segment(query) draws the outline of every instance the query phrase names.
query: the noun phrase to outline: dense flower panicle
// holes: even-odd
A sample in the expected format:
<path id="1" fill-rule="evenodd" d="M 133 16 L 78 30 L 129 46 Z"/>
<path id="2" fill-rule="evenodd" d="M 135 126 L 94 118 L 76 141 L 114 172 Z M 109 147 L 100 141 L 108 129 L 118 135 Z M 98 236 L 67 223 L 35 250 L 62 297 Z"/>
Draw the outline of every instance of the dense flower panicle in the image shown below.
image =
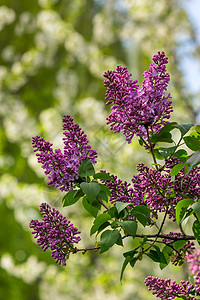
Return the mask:
<path id="1" fill-rule="evenodd" d="M 181 248 L 179 249 L 178 253 L 178 255 L 176 251 L 173 251 L 174 256 L 171 256 L 171 260 L 172 264 L 177 265 L 179 264 L 180 265 L 184 263 L 185 259 L 185 254 L 187 255 L 195 250 L 195 246 L 194 242 L 188 241 L 187 241 L 185 245 Z M 168 243 L 173 242 L 175 241 L 169 238 L 172 237 L 179 237 L 179 238 L 183 236 L 182 233 L 178 232 L 171 232 L 168 234 L 165 235 L 169 237 L 167 238 L 163 238 L 162 241 L 167 244 Z"/>
<path id="2" fill-rule="evenodd" d="M 164 212 L 166 208 L 166 204 L 167 206 L 169 204 L 169 200 L 164 192 L 167 188 L 173 187 L 173 183 L 171 183 L 170 177 L 166 177 L 161 174 L 161 171 L 158 171 L 154 169 L 151 169 L 143 164 L 144 163 L 140 163 L 139 165 L 138 163 L 137 169 L 139 173 L 138 174 L 133 176 L 132 180 L 134 191 L 135 198 L 137 198 L 137 201 L 142 203 L 144 201 L 150 208 L 156 212 Z"/>
<path id="3" fill-rule="evenodd" d="M 96 151 L 92 149 L 87 140 L 86 136 L 77 123 L 74 124 L 73 119 L 71 116 L 68 115 L 63 117 L 63 128 L 64 132 L 63 133 L 65 137 L 63 138 L 64 144 L 64 155 L 59 148 L 53 151 L 52 144 L 47 141 L 43 138 L 38 135 L 32 138 L 32 144 L 37 157 L 39 163 L 42 163 L 42 168 L 45 169 L 45 174 L 48 175 L 49 180 L 48 184 L 57 187 L 59 187 L 61 191 L 69 191 L 73 186 L 75 181 L 79 179 L 78 170 L 81 163 L 88 157 L 91 162 L 95 165 L 97 155 Z"/>
<path id="4" fill-rule="evenodd" d="M 184 178 L 184 169 L 175 177 L 175 181 L 172 181 L 170 174 L 172 168 L 181 161 L 175 157 L 171 157 L 166 160 L 164 171 L 149 168 L 142 163 L 138 164 L 137 168 L 138 174 L 133 176 L 132 181 L 133 186 L 125 181 L 124 182 L 116 176 L 112 175 L 111 176 L 115 181 L 101 180 L 103 184 L 107 186 L 111 193 L 110 202 L 115 205 L 117 201 L 129 203 L 133 203 L 136 205 L 147 205 L 155 214 L 151 215 L 155 217 L 158 212 L 165 212 L 168 205 L 173 206 L 173 208 L 168 208 L 168 214 L 169 218 L 173 218 L 174 222 L 176 220 L 174 215 L 175 207 L 180 200 L 184 199 L 185 195 L 194 199 L 200 196 L 200 167 L 195 167 Z M 110 174 L 105 171 L 100 171 L 103 172 Z M 190 247 L 187 242 L 187 247 Z M 191 245 L 192 248 L 193 243 Z"/>
<path id="5" fill-rule="evenodd" d="M 65 115 L 63 118 L 63 133 L 65 137 L 63 138 L 64 144 L 64 155 L 65 157 L 70 159 L 74 157 L 78 157 L 81 164 L 87 157 L 88 157 L 90 161 L 94 164 L 96 163 L 97 153 L 96 151 L 92 149 L 90 145 L 88 145 L 87 135 L 81 129 L 78 124 L 73 122 L 73 118 L 69 115 Z"/>
<path id="6" fill-rule="evenodd" d="M 114 180 L 115 181 L 105 180 L 101 179 L 101 182 L 106 186 L 109 188 L 111 194 L 110 201 L 115 206 L 117 201 L 128 203 L 132 203 L 139 204 L 141 203 L 135 203 L 134 201 L 133 194 L 133 190 L 130 186 L 131 184 L 126 182 L 126 181 L 123 182 L 122 180 L 117 178 L 118 177 L 114 175 L 110 175 L 110 173 L 102 170 L 101 172 L 109 174 Z"/>
<path id="7" fill-rule="evenodd" d="M 138 174 L 133 176 L 132 180 L 133 186 L 133 194 L 135 201 L 142 204 L 145 197 L 145 202 L 150 208 L 156 212 L 164 212 L 169 204 L 175 208 L 178 202 L 185 198 L 185 195 L 194 199 L 199 198 L 200 196 L 200 167 L 194 167 L 184 178 L 184 168 L 175 177 L 175 181 L 172 181 L 170 174 L 172 168 L 181 161 L 175 157 L 171 157 L 166 159 L 164 171 L 149 168 L 142 163 L 137 165 Z M 169 217 L 175 221 L 174 211 L 171 207 L 168 211 Z"/>
<path id="8" fill-rule="evenodd" d="M 134 135 L 140 136 L 146 139 L 147 135 L 146 127 L 150 125 L 150 135 L 154 133 L 158 133 L 161 129 L 163 125 L 167 124 L 170 117 L 170 114 L 173 110 L 171 104 L 172 102 L 168 100 L 171 98 L 170 94 L 165 95 L 170 79 L 169 75 L 166 71 L 166 65 L 169 61 L 163 52 L 158 52 L 158 54 L 154 55 L 152 59 L 154 63 L 150 65 L 149 70 L 144 72 L 144 80 L 141 88 L 137 85 L 137 81 L 133 81 L 129 78 L 132 76 L 125 67 L 117 66 L 116 70 L 104 72 L 104 76 L 106 79 L 104 82 L 107 88 L 106 95 L 107 105 L 112 104 L 111 113 L 107 119 L 107 124 L 110 124 L 110 129 L 117 133 L 122 132 L 125 136 L 128 143 L 130 143 Z"/>
<path id="9" fill-rule="evenodd" d="M 81 239 L 79 235 L 80 231 L 71 223 L 57 210 L 46 203 L 42 203 L 40 206 L 40 212 L 43 217 L 41 222 L 37 220 L 32 220 L 28 226 L 33 229 L 32 233 L 37 240 L 37 244 L 42 247 L 43 252 L 50 248 L 52 252 L 51 256 L 57 261 L 55 262 L 64 266 L 66 265 L 66 259 L 68 258 L 69 254 L 74 247 L 73 246 L 74 243 L 78 243 Z"/>
<path id="10" fill-rule="evenodd" d="M 45 169 L 45 174 L 48 175 L 49 180 L 48 184 L 53 186 L 58 187 L 62 190 L 68 191 L 73 185 L 74 181 L 78 179 L 77 169 L 80 163 L 78 157 L 72 157 L 70 160 L 65 158 L 60 149 L 53 150 L 50 143 L 45 141 L 43 138 L 38 135 L 32 138 L 34 151 L 37 152 L 36 155 L 38 159 L 38 163 L 42 163 L 42 168 Z"/>
<path id="11" fill-rule="evenodd" d="M 177 283 L 173 280 L 171 284 L 171 279 L 163 279 L 151 276 L 148 276 L 145 280 L 145 284 L 148 288 L 149 290 L 153 290 L 153 294 L 160 298 L 162 300 L 169 299 L 173 299 L 177 297 L 185 296 L 187 300 L 188 299 L 192 300 L 196 300 L 195 293 L 195 289 L 196 291 L 196 296 L 200 296 L 200 250 L 194 250 L 194 246 L 192 246 L 190 250 L 193 253 L 191 254 L 186 253 L 186 257 L 187 261 L 189 264 L 189 269 L 192 270 L 192 274 L 194 275 L 194 286 L 187 281 L 181 281 L 181 285 Z M 171 233 L 168 235 L 175 236 L 179 236 L 180 234 L 175 233 Z"/>
<path id="12" fill-rule="evenodd" d="M 199 198 L 200 196 L 200 167 L 196 165 L 185 177 L 184 171 L 185 171 L 184 167 L 175 177 L 174 185 L 174 189 L 177 193 L 184 194 L 188 197 L 195 199 Z M 171 169 L 176 165 L 181 163 L 181 162 L 178 158 L 171 156 L 172 157 L 166 159 L 165 162 L 165 170 L 170 176 Z"/>
<path id="13" fill-rule="evenodd" d="M 153 290 L 152 294 L 157 296 L 158 297 L 162 300 L 169 299 L 169 300 L 174 299 L 177 297 L 185 296 L 187 300 L 188 299 L 194 300 L 197 298 L 193 297 L 195 298 L 188 297 L 189 294 L 194 291 L 194 286 L 187 281 L 186 282 L 182 281 L 181 280 L 181 285 L 173 281 L 171 283 L 171 279 L 164 279 L 151 276 L 148 276 L 144 281 L 149 290 Z"/>
<path id="14" fill-rule="evenodd" d="M 119 65 L 116 70 L 110 71 L 105 72 L 103 76 L 106 78 L 104 85 L 107 89 L 105 99 L 109 101 L 107 101 L 106 105 L 112 104 L 112 111 L 107 120 L 108 120 L 107 124 L 110 124 L 110 129 L 115 131 L 113 132 L 121 132 L 125 135 L 128 142 L 130 142 L 135 132 L 134 126 L 130 121 L 130 116 L 131 111 L 130 110 L 133 100 L 132 98 L 136 97 L 138 88 L 137 81 L 133 81 L 129 78 L 133 75 L 128 72 L 127 68 Z"/>

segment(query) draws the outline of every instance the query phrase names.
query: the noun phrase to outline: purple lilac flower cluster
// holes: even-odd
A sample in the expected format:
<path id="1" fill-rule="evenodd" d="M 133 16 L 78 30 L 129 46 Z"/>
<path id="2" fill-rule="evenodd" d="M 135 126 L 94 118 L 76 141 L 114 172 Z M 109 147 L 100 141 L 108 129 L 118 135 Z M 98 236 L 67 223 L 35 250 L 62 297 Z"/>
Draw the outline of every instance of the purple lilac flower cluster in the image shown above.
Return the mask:
<path id="1" fill-rule="evenodd" d="M 170 119 L 170 114 L 173 110 L 169 98 L 171 98 L 170 94 L 165 95 L 170 79 L 169 75 L 166 71 L 166 66 L 168 60 L 164 52 L 158 52 L 158 54 L 152 57 L 153 62 L 150 66 L 149 70 L 143 73 L 144 79 L 141 89 L 137 84 L 137 80 L 133 81 L 129 78 L 133 75 L 127 71 L 127 67 L 117 66 L 116 70 L 104 72 L 105 79 L 104 84 L 107 89 L 106 94 L 107 105 L 112 104 L 111 113 L 107 119 L 107 124 L 110 124 L 110 129 L 117 133 L 122 132 L 125 136 L 128 143 L 130 143 L 134 135 L 140 136 L 147 140 L 147 132 L 146 128 L 149 126 L 150 130 L 149 134 L 157 133 L 161 130 L 162 126 L 168 123 L 167 119 Z"/>
<path id="2" fill-rule="evenodd" d="M 174 299 L 177 297 L 185 296 L 186 300 L 187 299 L 195 300 L 196 298 L 195 297 L 189 298 L 188 296 L 194 289 L 193 285 L 189 283 L 189 281 L 184 282 L 182 279 L 181 284 L 181 285 L 173 281 L 171 283 L 171 279 L 164 279 L 151 276 L 149 276 L 144 280 L 145 284 L 148 288 L 148 290 L 153 290 L 152 294 L 157 296 L 158 297 L 162 300 L 168 299 L 169 300 Z"/>
<path id="3" fill-rule="evenodd" d="M 110 189 L 111 195 L 110 202 L 115 205 L 116 201 L 129 203 L 133 203 L 136 205 L 145 205 L 149 206 L 154 216 L 156 216 L 157 212 L 166 212 L 166 207 L 170 205 L 168 209 L 168 216 L 175 221 L 175 207 L 179 201 L 181 201 L 185 196 L 195 198 L 200 197 L 200 167 L 195 167 L 184 178 L 184 169 L 175 177 L 175 181 L 172 181 L 170 174 L 172 168 L 181 161 L 175 157 L 171 157 L 166 160 L 163 170 L 152 169 L 142 163 L 138 164 L 137 168 L 138 174 L 132 177 L 133 189 L 130 184 L 117 178 L 117 176 L 111 175 L 114 181 L 102 180 L 103 183 Z"/>
<path id="4" fill-rule="evenodd" d="M 187 254 L 186 257 L 187 261 L 189 264 L 189 268 L 192 272 L 193 276 L 194 275 L 198 272 L 200 271 L 200 250 L 197 250 L 195 251 L 191 254 Z"/>
<path id="5" fill-rule="evenodd" d="M 78 243 L 81 239 L 79 235 L 80 231 L 62 215 L 59 211 L 54 208 L 52 208 L 46 203 L 42 203 L 40 206 L 40 212 L 43 217 L 41 223 L 37 220 L 32 220 L 28 226 L 33 229 L 32 233 L 37 240 L 37 244 L 42 247 L 43 252 L 50 248 L 52 252 L 51 256 L 57 261 L 55 262 L 64 266 L 66 265 L 66 260 L 69 256 L 70 253 L 73 248 L 73 243 Z"/>
<path id="6" fill-rule="evenodd" d="M 175 176 L 175 181 L 172 181 L 170 174 L 172 168 L 176 165 L 180 163 L 180 160 L 175 157 L 171 157 L 165 160 L 164 173 L 160 170 L 152 169 L 146 166 L 142 163 L 137 165 L 138 174 L 133 176 L 132 181 L 134 190 L 133 192 L 136 203 L 144 204 L 144 199 L 145 197 L 145 202 L 150 208 L 156 212 L 162 212 L 166 210 L 166 206 L 170 204 L 171 208 L 168 211 L 169 218 L 173 218 L 175 222 L 175 207 L 180 200 L 184 199 L 185 195 L 194 199 L 200 197 L 200 167 L 196 167 L 191 170 L 185 177 L 183 168 L 179 174 Z"/>
<path id="7" fill-rule="evenodd" d="M 194 294 L 196 289 L 196 296 L 200 296 L 200 250 L 196 250 L 191 254 L 186 254 L 187 261 L 189 264 L 189 269 L 192 270 L 192 275 L 193 273 L 194 277 L 195 286 L 189 283 L 189 281 L 183 282 L 185 281 L 181 281 L 181 285 L 177 283 L 173 280 L 171 284 L 171 279 L 163 279 L 151 276 L 148 276 L 145 280 L 145 285 L 149 287 L 148 288 L 149 290 L 153 290 L 153 294 L 160 298 L 162 300 L 169 299 L 173 299 L 177 297 L 180 297 L 185 296 L 186 299 L 195 300 L 196 300 L 196 298 Z"/>
<path id="8" fill-rule="evenodd" d="M 135 200 L 142 204 L 146 203 L 153 211 L 158 212 L 163 212 L 166 210 L 166 206 L 169 205 L 170 201 L 168 196 L 173 187 L 173 182 L 171 182 L 170 176 L 161 175 L 161 171 L 155 169 L 151 169 L 140 162 L 137 167 L 138 174 L 133 176 L 132 181 L 134 189 Z M 165 192 L 166 190 L 167 188 L 167 192 Z"/>
<path id="9" fill-rule="evenodd" d="M 187 254 L 193 252 L 195 250 L 195 246 L 194 242 L 187 241 L 185 245 L 181 248 L 179 249 L 178 253 L 175 251 L 173 251 L 174 256 L 171 256 L 171 260 L 172 264 L 177 265 L 179 264 L 180 265 L 184 263 L 185 258 L 185 254 Z M 165 235 L 169 237 L 169 238 L 164 238 L 162 240 L 163 242 L 167 244 L 167 243 L 171 243 L 171 244 L 175 241 L 171 239 L 170 238 L 171 237 L 182 237 L 182 233 L 178 232 L 169 232 L 171 233 Z"/>
<path id="10" fill-rule="evenodd" d="M 174 191 L 178 194 L 186 195 L 186 196 L 190 198 L 197 199 L 200 197 L 200 167 L 196 166 L 185 176 L 184 171 L 185 173 L 185 168 L 184 168 L 175 176 L 174 187 Z M 165 164 L 165 170 L 169 175 L 167 176 L 170 176 L 171 169 L 176 165 L 181 163 L 181 162 L 178 158 L 171 156 L 170 158 L 166 159 Z M 174 203 L 178 203 L 179 199 L 177 198 L 176 202 Z"/>
<path id="11" fill-rule="evenodd" d="M 73 122 L 73 118 L 69 115 L 65 115 L 63 119 L 63 133 L 65 137 L 63 138 L 64 144 L 64 155 L 60 149 L 52 150 L 52 144 L 43 138 L 38 135 L 32 138 L 32 144 L 37 157 L 39 163 L 42 163 L 42 168 L 45 169 L 45 174 L 48 175 L 49 180 L 48 184 L 57 187 L 59 187 L 61 191 L 69 191 L 73 186 L 75 181 L 79 179 L 78 170 L 81 163 L 88 157 L 91 162 L 95 165 L 97 155 L 96 151 L 92 149 L 88 142 L 86 134 L 81 129 L 78 124 Z"/>
<path id="12" fill-rule="evenodd" d="M 110 202 L 115 206 L 117 201 L 128 203 L 128 202 L 133 203 L 135 203 L 133 196 L 133 189 L 129 186 L 131 186 L 131 184 L 126 182 L 126 181 L 123 182 L 122 180 L 117 178 L 117 176 L 113 175 L 112 175 L 108 172 L 102 170 L 101 172 L 109 174 L 114 180 L 114 181 L 105 180 L 101 179 L 101 182 L 108 187 L 111 193 Z M 140 204 L 139 202 L 138 204 Z"/>

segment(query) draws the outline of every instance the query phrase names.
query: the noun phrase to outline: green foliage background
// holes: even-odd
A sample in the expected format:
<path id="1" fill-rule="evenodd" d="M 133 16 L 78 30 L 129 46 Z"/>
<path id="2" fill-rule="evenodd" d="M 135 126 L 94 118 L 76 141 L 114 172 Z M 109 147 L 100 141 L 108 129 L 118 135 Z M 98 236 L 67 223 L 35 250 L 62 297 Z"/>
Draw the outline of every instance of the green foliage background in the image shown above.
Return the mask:
<path id="1" fill-rule="evenodd" d="M 31 236 L 28 226 L 30 219 L 39 218 L 38 205 L 45 201 L 56 207 L 60 207 L 63 194 L 45 185 L 46 179 L 37 162 L 31 146 L 31 136 L 38 134 L 53 142 L 55 147 L 62 147 L 62 115 L 71 114 L 80 124 L 87 134 L 93 148 L 97 150 L 99 157 L 97 168 L 105 169 L 120 176 L 124 180 L 130 179 L 135 170 L 136 163 L 140 161 L 149 162 L 149 156 L 140 150 L 136 138 L 134 143 L 128 146 L 121 135 L 113 135 L 104 123 L 109 111 L 105 105 L 102 73 L 107 70 L 115 68 L 119 64 L 126 66 L 141 83 L 143 71 L 148 68 L 152 55 L 159 50 L 164 50 L 169 58 L 168 70 L 171 76 L 170 92 L 173 96 L 174 114 L 172 118 L 185 123 L 194 121 L 196 112 L 193 107 L 195 96 L 187 92 L 180 68 L 181 57 L 177 55 L 178 41 L 181 36 L 194 43 L 195 33 L 185 11 L 181 7 L 182 1 L 126 0 L 40 0 L 36 1 L 16 0 L 0 0 L 0 44 L 1 48 L 0 63 L 0 202 L 0 299 L 18 300 L 85 299 L 154 299 L 144 286 L 143 281 L 147 275 L 162 275 L 158 268 L 153 269 L 147 260 L 134 270 L 126 270 L 124 285 L 120 286 L 119 279 L 122 260 L 120 249 L 113 249 L 111 255 L 91 253 L 71 256 L 66 268 L 56 266 L 49 252 L 43 253 Z M 92 246 L 95 241 L 89 238 L 90 219 L 77 202 L 75 207 L 60 210 L 82 231 L 82 246 Z M 179 276 L 174 269 L 170 270 L 175 277 Z M 127 244 L 128 249 L 132 246 Z"/>

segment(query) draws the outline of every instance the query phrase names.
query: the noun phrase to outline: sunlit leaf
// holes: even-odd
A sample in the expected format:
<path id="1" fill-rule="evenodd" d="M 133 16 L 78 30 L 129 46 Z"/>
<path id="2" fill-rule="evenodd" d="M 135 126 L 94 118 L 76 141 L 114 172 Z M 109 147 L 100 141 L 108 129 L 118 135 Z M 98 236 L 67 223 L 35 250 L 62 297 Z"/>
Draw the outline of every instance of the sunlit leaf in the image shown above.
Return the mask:
<path id="1" fill-rule="evenodd" d="M 95 201 L 94 200 L 97 196 L 101 189 L 100 185 L 98 183 L 92 182 L 88 183 L 86 182 L 82 182 L 80 185 L 80 186 L 83 191 L 87 196 L 88 200 L 91 202 Z"/>
<path id="2" fill-rule="evenodd" d="M 118 240 L 120 236 L 120 235 L 119 231 L 115 229 L 116 230 L 108 230 L 104 231 L 101 235 L 100 244 L 101 244 L 101 248 L 100 253 L 102 253 L 106 251 L 115 244 Z"/>
<path id="3" fill-rule="evenodd" d="M 64 207 L 66 206 L 70 206 L 74 204 L 79 200 L 81 196 L 75 197 L 73 197 L 77 194 L 77 190 L 72 190 L 74 191 L 70 191 L 67 193 L 66 194 L 63 198 L 62 203 L 63 201 L 63 205 Z"/>
<path id="4" fill-rule="evenodd" d="M 192 199 L 184 199 L 179 202 L 178 203 L 176 207 L 176 219 L 178 226 L 180 223 L 180 222 L 182 219 L 188 207 L 193 203 L 194 203 L 194 200 Z"/>
<path id="5" fill-rule="evenodd" d="M 111 216 L 108 214 L 102 214 L 98 216 L 97 217 L 94 221 L 93 225 L 90 232 L 91 235 L 95 233 L 97 231 L 98 231 L 99 228 L 102 224 L 111 219 Z"/>

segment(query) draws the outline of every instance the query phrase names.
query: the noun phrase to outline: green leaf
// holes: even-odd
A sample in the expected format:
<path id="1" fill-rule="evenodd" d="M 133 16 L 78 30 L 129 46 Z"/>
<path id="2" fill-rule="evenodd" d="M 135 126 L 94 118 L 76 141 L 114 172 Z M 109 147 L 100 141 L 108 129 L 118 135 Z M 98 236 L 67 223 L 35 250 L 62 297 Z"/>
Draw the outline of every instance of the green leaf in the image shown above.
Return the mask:
<path id="1" fill-rule="evenodd" d="M 187 241 L 183 240 L 178 240 L 174 242 L 173 243 L 173 247 L 177 250 L 178 250 L 184 247 Z"/>
<path id="2" fill-rule="evenodd" d="M 176 165 L 172 168 L 172 169 L 170 173 L 171 177 L 177 175 L 180 171 L 181 170 L 185 167 L 186 164 L 185 163 L 181 163 Z"/>
<path id="3" fill-rule="evenodd" d="M 120 235 L 116 243 L 117 245 L 122 246 L 123 246 L 123 242 L 121 234 L 119 232 Z"/>
<path id="4" fill-rule="evenodd" d="M 150 139 L 152 143 L 164 142 L 169 143 L 173 143 L 172 136 L 170 132 L 165 132 L 161 133 L 161 131 L 157 134 L 152 136 L 151 139 Z"/>
<path id="5" fill-rule="evenodd" d="M 99 202 L 95 201 L 94 200 L 92 204 L 90 203 L 89 202 L 86 196 L 85 196 L 82 201 L 83 206 L 92 216 L 96 218 L 99 210 L 101 208 L 101 204 L 100 206 Z"/>
<path id="6" fill-rule="evenodd" d="M 94 234 L 97 230 L 98 231 L 99 228 L 102 224 L 111 219 L 111 216 L 108 214 L 100 214 L 94 221 L 93 225 L 90 232 L 90 235 Z"/>
<path id="7" fill-rule="evenodd" d="M 87 157 L 81 164 L 78 171 L 80 177 L 84 177 L 93 176 L 95 173 L 93 165 Z"/>
<path id="8" fill-rule="evenodd" d="M 116 201 L 116 207 L 119 214 L 124 208 L 125 208 L 129 205 L 131 204 L 129 203 L 127 203 Z"/>
<path id="9" fill-rule="evenodd" d="M 142 139 L 140 137 L 139 140 L 138 140 L 140 145 L 143 146 L 143 142 L 144 143 Z"/>
<path id="10" fill-rule="evenodd" d="M 147 253 L 145 254 L 154 261 L 159 263 L 163 263 L 166 264 L 166 261 L 164 256 L 162 252 L 158 253 L 158 252 L 154 250 L 151 250 Z"/>
<path id="11" fill-rule="evenodd" d="M 64 196 L 62 202 L 63 200 L 63 205 L 64 207 L 72 205 L 77 202 L 80 198 L 82 196 L 74 197 L 76 195 L 77 191 L 78 190 L 72 190 L 74 191 L 70 191 Z"/>
<path id="12" fill-rule="evenodd" d="M 172 250 L 169 246 L 165 246 L 162 250 L 162 252 L 165 258 L 166 262 L 167 263 L 160 263 L 160 268 L 161 270 L 165 268 L 170 262 L 170 258 L 171 256 Z"/>
<path id="13" fill-rule="evenodd" d="M 162 147 L 158 148 L 158 150 L 161 156 L 162 155 L 166 160 L 166 158 L 174 153 L 177 148 L 177 146 L 172 146 L 174 147 L 170 147 L 168 148 Z"/>
<path id="14" fill-rule="evenodd" d="M 87 196 L 88 200 L 91 202 L 93 202 L 98 194 L 100 192 L 101 188 L 99 184 L 94 182 L 86 183 L 88 182 L 82 182 L 80 185 L 80 186 L 83 191 Z"/>
<path id="15" fill-rule="evenodd" d="M 84 194 L 82 190 L 83 189 L 78 189 L 80 190 L 77 190 L 74 196 L 74 198 L 79 197 L 85 196 L 84 195 Z"/>
<path id="16" fill-rule="evenodd" d="M 167 264 L 167 262 L 164 255 L 160 250 L 160 249 L 157 245 L 153 244 L 146 243 L 152 246 L 155 250 L 156 251 L 152 250 L 151 250 L 147 253 L 145 254 L 149 257 L 154 261 L 157 262 Z"/>
<path id="17" fill-rule="evenodd" d="M 196 138 L 199 140 L 200 140 L 200 134 L 195 131 L 196 132 L 193 132 L 188 136 Z"/>
<path id="18" fill-rule="evenodd" d="M 147 206 L 143 205 L 138 205 L 136 206 L 132 209 L 136 212 L 138 212 L 147 216 L 148 218 L 149 216 L 149 210 Z"/>
<path id="19" fill-rule="evenodd" d="M 183 149 L 181 149 L 177 151 L 173 154 L 173 156 L 178 158 L 183 162 L 185 162 L 187 158 L 187 151 Z"/>
<path id="20" fill-rule="evenodd" d="M 200 220 L 200 202 L 195 202 L 197 203 L 193 203 L 192 206 L 191 206 L 195 213 L 197 218 L 198 218 L 199 222 Z"/>
<path id="21" fill-rule="evenodd" d="M 124 262 L 122 266 L 120 278 L 120 281 L 122 281 L 123 275 L 126 268 L 128 264 L 131 260 L 131 257 L 129 256 L 127 256 L 124 261 Z"/>
<path id="22" fill-rule="evenodd" d="M 128 213 L 126 209 L 122 210 L 119 214 L 119 219 L 127 219 Z"/>
<path id="23" fill-rule="evenodd" d="M 198 243 L 200 244 L 200 222 L 197 220 L 195 220 L 193 224 L 192 231 L 193 229 L 194 236 Z"/>
<path id="24" fill-rule="evenodd" d="M 114 206 L 110 208 L 107 213 L 113 218 L 115 218 L 119 219 L 119 215 L 115 206 Z"/>
<path id="25" fill-rule="evenodd" d="M 107 221 L 107 222 L 104 223 L 98 228 L 97 235 L 103 230 L 111 224 Z"/>
<path id="26" fill-rule="evenodd" d="M 127 233 L 131 235 L 133 237 L 135 237 L 137 230 L 137 222 L 133 220 L 127 220 L 129 221 L 119 222 L 121 221 L 115 222 L 125 229 Z"/>
<path id="27" fill-rule="evenodd" d="M 101 189 L 98 195 L 97 194 L 98 199 L 104 200 L 104 201 L 108 202 L 108 197 L 106 192 L 102 190 Z"/>
<path id="28" fill-rule="evenodd" d="M 183 138 L 185 142 L 185 143 L 189 149 L 192 149 L 190 150 L 196 151 L 200 150 L 200 142 L 197 138 L 189 136 L 187 136 Z"/>
<path id="29" fill-rule="evenodd" d="M 200 134 L 200 125 L 198 125 L 195 127 L 195 131 L 199 134 Z"/>
<path id="30" fill-rule="evenodd" d="M 137 251 L 135 250 L 139 248 L 138 246 L 136 249 L 130 251 L 128 251 L 124 253 L 123 254 L 123 255 L 125 258 L 129 256 L 131 259 L 132 259 L 137 252 Z"/>
<path id="31" fill-rule="evenodd" d="M 108 187 L 103 184 L 100 184 L 99 182 L 99 184 L 101 188 L 101 190 L 105 191 L 108 196 L 111 197 L 111 193 Z"/>
<path id="32" fill-rule="evenodd" d="M 184 199 L 179 202 L 178 203 L 176 207 L 176 219 L 178 226 L 180 223 L 180 222 L 182 219 L 188 207 L 193 203 L 194 203 L 194 200 L 192 199 Z"/>
<path id="33" fill-rule="evenodd" d="M 182 222 L 181 225 L 184 232 L 185 232 L 185 229 L 190 217 L 190 215 L 186 217 L 185 217 Z"/>
<path id="34" fill-rule="evenodd" d="M 136 257 L 132 259 L 131 259 L 130 263 L 131 267 L 134 267 L 136 262 L 137 262 L 138 258 Z"/>
<path id="35" fill-rule="evenodd" d="M 165 159 L 164 158 L 159 152 L 159 149 L 157 148 L 155 149 L 154 150 L 154 154 L 156 159 L 161 160 Z"/>
<path id="36" fill-rule="evenodd" d="M 178 124 L 176 125 L 174 125 L 174 127 L 180 130 L 182 138 L 189 130 L 191 130 L 189 129 L 195 125 L 193 124 L 179 124 L 181 125 Z"/>
<path id="37" fill-rule="evenodd" d="M 96 179 L 101 179 L 106 180 L 115 181 L 110 175 L 106 173 L 100 172 L 101 173 L 97 173 L 92 177 Z"/>
<path id="38" fill-rule="evenodd" d="M 101 247 L 100 253 L 102 253 L 106 251 L 115 244 L 118 240 L 120 236 L 120 235 L 119 231 L 115 229 L 116 230 L 107 230 L 102 233 L 100 241 Z"/>
<path id="39" fill-rule="evenodd" d="M 191 155 L 190 157 L 187 161 L 188 166 L 187 173 L 188 174 L 192 169 L 192 168 L 200 163 L 200 151 L 195 151 L 197 152 L 193 153 L 192 157 Z"/>
<path id="40" fill-rule="evenodd" d="M 168 123 L 158 132 L 162 134 L 164 132 L 169 132 L 173 130 L 174 128 L 175 130 L 175 126 L 179 124 L 176 122 L 172 122 Z"/>
<path id="41" fill-rule="evenodd" d="M 131 211 L 131 215 L 137 218 L 138 221 L 145 227 L 146 225 L 150 225 L 151 224 L 151 220 L 149 216 L 149 211 L 147 207 L 148 206 L 142 205 L 137 205 L 139 206 L 135 206 Z"/>

